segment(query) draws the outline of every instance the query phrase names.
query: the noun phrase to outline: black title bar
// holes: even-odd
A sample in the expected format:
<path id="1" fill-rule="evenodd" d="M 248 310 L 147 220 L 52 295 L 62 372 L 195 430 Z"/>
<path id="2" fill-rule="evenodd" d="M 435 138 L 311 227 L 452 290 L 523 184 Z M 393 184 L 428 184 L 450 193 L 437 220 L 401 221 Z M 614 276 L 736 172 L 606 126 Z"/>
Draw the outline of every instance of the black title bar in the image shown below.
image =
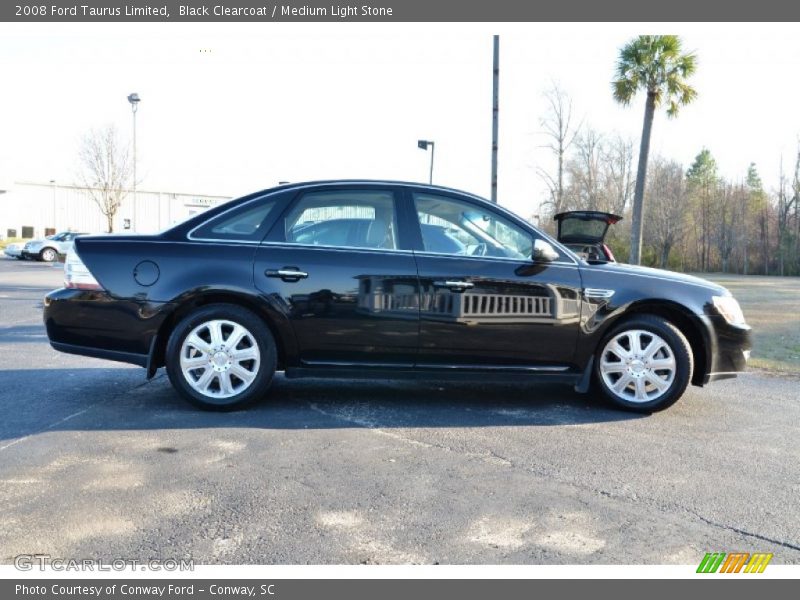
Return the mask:
<path id="1" fill-rule="evenodd" d="M 13 0 L 0 3 L 0 22 L 146 22 L 169 21 L 192 22 L 477 22 L 738 22 L 800 21 L 800 3 L 783 0 L 760 0 L 756 2 L 737 0 L 673 0 L 669 2 L 649 2 L 641 0 L 482 0 L 357 0 L 351 3 L 326 0 L 284 0 L 276 2 L 245 0 L 212 0 L 204 2 L 165 0 L 94 1 L 84 0 Z"/>

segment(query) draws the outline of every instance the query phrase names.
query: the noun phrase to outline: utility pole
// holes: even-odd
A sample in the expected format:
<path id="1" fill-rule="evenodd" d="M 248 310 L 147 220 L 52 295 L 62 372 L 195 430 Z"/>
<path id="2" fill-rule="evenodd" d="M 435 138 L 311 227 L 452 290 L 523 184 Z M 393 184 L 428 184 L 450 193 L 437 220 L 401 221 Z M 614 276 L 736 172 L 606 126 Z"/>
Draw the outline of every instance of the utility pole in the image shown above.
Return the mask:
<path id="1" fill-rule="evenodd" d="M 499 112 L 499 35 L 493 35 L 493 102 L 492 125 L 492 148 L 491 171 L 491 201 L 497 204 L 497 168 L 498 146 Z"/>

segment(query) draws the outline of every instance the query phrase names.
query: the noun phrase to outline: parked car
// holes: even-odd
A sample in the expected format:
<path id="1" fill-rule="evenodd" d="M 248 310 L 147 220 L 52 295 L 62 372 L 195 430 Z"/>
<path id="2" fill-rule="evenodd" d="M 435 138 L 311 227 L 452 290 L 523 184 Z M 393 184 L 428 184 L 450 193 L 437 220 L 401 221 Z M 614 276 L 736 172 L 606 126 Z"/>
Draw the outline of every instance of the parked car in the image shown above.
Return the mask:
<path id="1" fill-rule="evenodd" d="M 66 231 L 41 239 L 31 240 L 24 245 L 21 255 L 23 259 L 33 259 L 48 262 L 53 262 L 58 258 L 58 254 L 66 254 L 71 247 L 73 242 L 76 237 L 87 234 L 85 233 Z"/>
<path id="2" fill-rule="evenodd" d="M 51 345 L 59 351 L 139 364 L 150 378 L 163 366 L 178 394 L 201 408 L 230 410 L 263 398 L 277 369 L 289 377 L 418 378 L 564 382 L 585 393 L 592 386 L 619 407 L 644 412 L 664 409 L 679 399 L 689 383 L 701 386 L 744 370 L 749 353 L 751 333 L 737 302 L 725 288 L 697 277 L 610 262 L 590 263 L 511 212 L 473 195 L 442 187 L 384 181 L 333 181 L 286 185 L 261 191 L 208 210 L 158 235 L 79 236 L 65 266 L 65 286 L 46 295 L 43 315 Z"/>
<path id="3" fill-rule="evenodd" d="M 5 246 L 4 251 L 5 255 L 11 258 L 23 259 L 22 254 L 23 243 L 11 243 Z"/>
<path id="4" fill-rule="evenodd" d="M 622 220 L 621 216 L 610 213 L 598 211 L 570 211 L 557 214 L 553 218 L 558 222 L 558 230 L 557 239 L 585 260 L 591 263 L 600 262 L 616 262 L 612 251 L 605 243 L 605 237 L 610 226 Z"/>

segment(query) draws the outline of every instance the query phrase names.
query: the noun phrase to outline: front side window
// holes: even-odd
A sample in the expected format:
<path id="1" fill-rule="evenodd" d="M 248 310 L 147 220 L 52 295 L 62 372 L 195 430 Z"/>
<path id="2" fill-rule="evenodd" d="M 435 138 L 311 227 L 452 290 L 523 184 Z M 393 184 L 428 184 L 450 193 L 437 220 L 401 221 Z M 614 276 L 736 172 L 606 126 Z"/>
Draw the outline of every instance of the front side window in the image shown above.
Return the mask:
<path id="1" fill-rule="evenodd" d="M 303 196 L 285 219 L 285 242 L 307 245 L 379 249 L 397 249 L 397 229 L 393 193 L 384 191 L 328 191 L 310 193 Z"/>
<path id="2" fill-rule="evenodd" d="M 193 232 L 193 237 L 205 239 L 243 241 L 260 241 L 264 236 L 269 223 L 267 218 L 272 212 L 277 202 L 274 198 L 246 205 L 229 213 L 224 213 L 206 223 Z"/>
<path id="3" fill-rule="evenodd" d="M 486 210 L 476 205 L 446 197 L 422 193 L 415 193 L 414 198 L 415 206 L 419 219 L 425 251 L 444 254 L 471 256 L 483 256 L 529 260 L 532 254 L 533 239 L 531 234 L 492 211 Z"/>

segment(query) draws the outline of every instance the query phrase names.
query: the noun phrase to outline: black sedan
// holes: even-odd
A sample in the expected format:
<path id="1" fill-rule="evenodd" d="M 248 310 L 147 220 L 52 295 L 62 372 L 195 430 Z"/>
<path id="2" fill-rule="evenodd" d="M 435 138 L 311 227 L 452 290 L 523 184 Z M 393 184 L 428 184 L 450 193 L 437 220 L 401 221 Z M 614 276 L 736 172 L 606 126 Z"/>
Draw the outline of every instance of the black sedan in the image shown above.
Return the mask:
<path id="1" fill-rule="evenodd" d="M 594 387 L 619 407 L 644 412 L 664 409 L 680 398 L 689 383 L 700 386 L 743 370 L 749 354 L 750 332 L 737 302 L 726 289 L 702 279 L 664 271 L 611 263 L 590 264 L 513 213 L 478 197 L 447 188 L 386 181 L 333 181 L 286 185 L 258 192 L 211 209 L 159 235 L 79 237 L 65 265 L 65 285 L 45 298 L 44 319 L 51 344 L 56 350 L 142 365 L 150 378 L 164 365 L 175 390 L 200 408 L 234 409 L 264 397 L 277 369 L 288 377 L 401 378 L 560 381 L 585 392 Z"/>

